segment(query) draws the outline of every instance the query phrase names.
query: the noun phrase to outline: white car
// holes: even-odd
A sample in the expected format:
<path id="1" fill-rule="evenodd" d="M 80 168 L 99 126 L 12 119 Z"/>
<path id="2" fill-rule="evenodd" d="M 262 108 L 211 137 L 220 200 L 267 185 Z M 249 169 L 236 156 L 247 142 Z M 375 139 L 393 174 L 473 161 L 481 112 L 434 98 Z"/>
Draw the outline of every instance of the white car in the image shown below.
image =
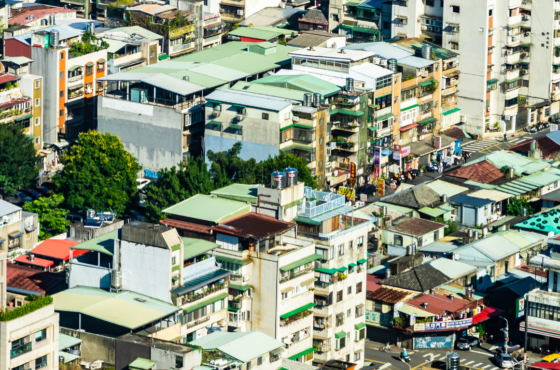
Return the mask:
<path id="1" fill-rule="evenodd" d="M 140 190 L 141 190 L 151 182 L 151 180 L 146 179 L 142 178 L 138 178 L 137 181 L 137 189 Z"/>

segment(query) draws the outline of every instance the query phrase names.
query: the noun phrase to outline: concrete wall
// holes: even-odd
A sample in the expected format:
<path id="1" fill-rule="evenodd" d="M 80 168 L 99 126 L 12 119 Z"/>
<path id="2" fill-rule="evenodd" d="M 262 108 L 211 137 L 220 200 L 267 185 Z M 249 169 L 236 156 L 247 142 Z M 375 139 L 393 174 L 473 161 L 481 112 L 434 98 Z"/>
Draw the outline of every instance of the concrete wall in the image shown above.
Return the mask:
<path id="1" fill-rule="evenodd" d="M 152 169 L 167 168 L 178 165 L 182 158 L 182 120 L 181 113 L 172 108 L 168 108 L 126 101 L 100 96 L 98 100 L 98 130 L 102 133 L 109 133 L 119 136 L 126 149 L 137 158 L 141 166 Z"/>
<path id="2" fill-rule="evenodd" d="M 83 286 L 100 288 L 109 290 L 111 282 L 110 270 L 108 267 L 98 266 L 77 262 L 77 260 L 72 260 L 69 269 L 68 289 L 72 288 L 76 286 Z"/>
<path id="3" fill-rule="evenodd" d="M 104 365 L 114 365 L 115 361 L 115 339 L 110 337 L 94 334 L 67 328 L 61 327 L 60 332 L 83 340 L 81 347 L 81 356 L 83 360 L 89 362 L 99 360 L 104 361 Z"/>
<path id="4" fill-rule="evenodd" d="M 58 105 L 59 87 L 59 73 L 58 58 L 59 50 L 50 48 L 46 48 L 31 47 L 31 59 L 42 62 L 38 63 L 31 63 L 30 72 L 35 75 L 43 76 L 43 99 L 42 103 L 43 107 L 43 143 L 50 144 L 58 141 L 58 125 L 59 109 Z"/>
<path id="5" fill-rule="evenodd" d="M 168 369 L 175 368 L 176 362 L 176 357 L 179 356 L 183 357 L 183 367 L 178 369 L 192 369 L 196 366 L 200 365 L 202 360 L 202 356 L 201 351 L 197 350 L 192 351 L 187 353 L 174 353 L 167 350 L 156 348 L 150 348 L 150 359 L 157 362 L 156 368 L 161 369 Z"/>
<path id="6" fill-rule="evenodd" d="M 42 124 L 43 120 L 43 99 L 42 95 L 43 83 L 43 77 L 30 74 L 25 74 L 22 78 L 19 83 L 22 90 L 25 95 L 31 98 L 32 110 L 33 118 L 31 118 L 30 127 L 30 134 L 39 139 L 40 141 L 34 140 L 35 147 L 37 150 L 42 149 L 43 140 L 42 136 L 43 132 Z M 39 104 L 34 103 L 37 98 L 39 100 Z M 36 85 L 35 81 L 38 81 L 38 88 Z M 36 121 L 37 117 L 39 119 L 37 124 Z"/>
<path id="7" fill-rule="evenodd" d="M 531 81 L 528 90 L 529 100 L 530 104 L 540 103 L 550 99 L 552 74 L 552 63 L 555 49 L 554 45 L 557 45 L 554 35 L 554 30 L 559 22 L 554 20 L 555 11 L 559 10 L 557 3 L 541 0 L 536 0 L 532 3 L 531 16 L 532 20 L 528 24 L 531 28 L 531 44 L 530 53 L 531 53 L 528 79 Z M 545 39 L 544 34 L 548 37 Z"/>

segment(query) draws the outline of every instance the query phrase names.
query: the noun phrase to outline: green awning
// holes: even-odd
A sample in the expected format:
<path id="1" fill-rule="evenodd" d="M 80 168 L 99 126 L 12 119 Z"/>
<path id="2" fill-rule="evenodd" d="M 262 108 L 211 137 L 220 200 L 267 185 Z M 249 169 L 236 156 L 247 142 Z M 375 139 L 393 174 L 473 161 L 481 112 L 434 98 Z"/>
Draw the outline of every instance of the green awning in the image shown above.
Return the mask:
<path id="1" fill-rule="evenodd" d="M 152 368 L 156 365 L 156 363 L 158 362 L 147 359 L 141 358 L 139 357 L 128 365 L 129 368 L 139 369 L 144 370 L 148 370 Z"/>
<path id="2" fill-rule="evenodd" d="M 529 62 L 520 62 L 520 65 L 527 66 L 529 66 Z"/>
<path id="3" fill-rule="evenodd" d="M 445 116 L 446 116 L 453 113 L 460 111 L 460 108 L 455 108 L 450 110 L 441 113 Z"/>
<path id="4" fill-rule="evenodd" d="M 377 140 L 371 140 L 370 143 L 372 145 L 374 145 L 376 141 Z"/>
<path id="5" fill-rule="evenodd" d="M 354 116 L 361 116 L 365 113 L 362 111 L 355 111 L 344 109 L 334 109 L 333 111 L 332 109 L 331 115 L 338 113 L 343 114 Z"/>
<path id="6" fill-rule="evenodd" d="M 173 278 L 172 276 L 172 281 L 176 281 L 180 279 L 179 278 L 178 276 L 174 276 Z"/>
<path id="7" fill-rule="evenodd" d="M 366 325 L 365 323 L 360 323 L 355 325 L 355 329 L 358 330 L 363 328 L 367 326 Z"/>
<path id="8" fill-rule="evenodd" d="M 242 129 L 243 127 L 244 126 L 234 124 L 230 124 L 228 127 L 235 129 Z"/>
<path id="9" fill-rule="evenodd" d="M 355 263 L 351 263 L 347 266 L 349 266 L 349 268 L 353 268 L 357 266 L 357 264 Z"/>
<path id="10" fill-rule="evenodd" d="M 15 121 L 21 121 L 23 120 L 32 118 L 33 116 L 32 114 L 28 114 L 28 115 L 23 116 L 15 119 Z"/>
<path id="11" fill-rule="evenodd" d="M 29 140 L 33 140 L 36 138 L 32 135 L 28 135 L 27 138 Z"/>
<path id="12" fill-rule="evenodd" d="M 462 130 L 464 135 L 465 135 L 466 138 L 471 139 L 473 138 L 464 130 Z"/>
<path id="13" fill-rule="evenodd" d="M 349 6 L 357 6 L 361 4 L 364 0 L 352 0 L 348 2 L 344 5 Z"/>
<path id="14" fill-rule="evenodd" d="M 368 125 L 368 130 L 373 132 L 377 130 L 377 127 L 369 126 Z"/>
<path id="15" fill-rule="evenodd" d="M 526 48 L 530 48 L 531 46 L 531 44 L 522 44 L 519 46 Z"/>
<path id="16" fill-rule="evenodd" d="M 346 336 L 346 332 L 342 331 L 340 332 L 335 334 L 335 338 L 338 339 L 339 339 Z"/>
<path id="17" fill-rule="evenodd" d="M 375 8 L 366 7 L 362 6 L 358 6 L 357 8 L 359 9 L 366 10 L 373 12 L 378 12 L 379 10 Z"/>
<path id="18" fill-rule="evenodd" d="M 215 121 L 211 121 L 207 124 L 214 126 L 221 127 L 222 123 L 220 122 Z"/>
<path id="19" fill-rule="evenodd" d="M 68 69 L 69 72 L 76 71 L 74 70 L 80 69 L 83 67 L 78 65 L 76 66 L 74 66 Z"/>
<path id="20" fill-rule="evenodd" d="M 201 308 L 225 298 L 226 298 L 230 295 L 228 293 L 224 293 L 209 299 L 201 302 L 193 306 L 189 307 L 185 309 L 185 313 L 189 313 L 198 309 Z"/>
<path id="21" fill-rule="evenodd" d="M 422 82 L 419 83 L 420 86 L 425 87 L 431 85 L 433 83 L 437 83 L 437 80 L 433 79 L 429 79 L 429 80 Z"/>
<path id="22" fill-rule="evenodd" d="M 305 350 L 301 352 L 300 352 L 295 355 L 288 358 L 288 359 L 294 361 L 292 360 L 296 360 L 299 358 L 315 351 L 315 348 L 310 348 Z"/>
<path id="23" fill-rule="evenodd" d="M 383 95 L 377 96 L 375 96 L 375 99 L 377 99 L 387 96 L 391 95 L 393 93 L 388 93 Z"/>
<path id="24" fill-rule="evenodd" d="M 427 119 L 423 121 L 420 121 L 419 123 L 420 125 L 424 125 L 437 121 L 437 119 L 432 117 L 432 118 Z"/>
<path id="25" fill-rule="evenodd" d="M 298 128 L 309 129 L 313 129 L 313 127 L 299 124 L 292 124 L 287 126 L 286 126 L 280 129 L 282 131 L 291 128 L 295 127 Z"/>
<path id="26" fill-rule="evenodd" d="M 280 316 L 283 319 L 285 319 L 312 308 L 316 306 L 316 304 L 314 303 L 310 303 L 291 311 L 287 313 Z"/>
<path id="27" fill-rule="evenodd" d="M 296 217 L 294 220 L 294 221 L 308 224 L 314 225 L 316 226 L 321 224 L 321 222 L 312 220 L 307 218 L 301 217 Z"/>
<path id="28" fill-rule="evenodd" d="M 362 264 L 367 263 L 367 259 L 360 259 L 356 262 L 358 262 L 358 264 Z"/>
<path id="29" fill-rule="evenodd" d="M 282 149 L 281 150 L 285 152 L 291 150 L 299 150 L 308 152 L 312 152 L 313 149 L 305 146 L 299 145 L 291 145 L 293 146 L 289 146 Z"/>
<path id="30" fill-rule="evenodd" d="M 317 272 L 328 274 L 331 275 L 337 272 L 338 272 L 338 270 L 334 268 L 332 269 L 318 268 L 314 270 Z"/>
<path id="31" fill-rule="evenodd" d="M 494 84 L 498 82 L 498 79 L 491 79 L 487 81 L 487 85 L 489 85 Z"/>
<path id="32" fill-rule="evenodd" d="M 228 309 L 229 311 L 238 312 L 239 310 L 239 309 L 229 306 L 228 305 Z"/>
<path id="33" fill-rule="evenodd" d="M 385 120 L 394 116 L 394 114 L 390 113 L 383 115 L 379 117 L 376 117 L 376 121 L 381 121 Z"/>
<path id="34" fill-rule="evenodd" d="M 250 262 L 244 260 L 231 258 L 218 255 L 215 256 L 218 261 L 220 261 L 232 263 L 240 265 L 248 265 Z"/>
<path id="35" fill-rule="evenodd" d="M 246 291 L 251 289 L 251 286 L 249 285 L 237 285 L 231 284 L 230 283 L 229 288 L 238 290 L 242 291 Z"/>
<path id="36" fill-rule="evenodd" d="M 158 60 L 163 60 L 169 58 L 169 55 L 167 54 L 162 54 L 158 56 Z"/>
<path id="37" fill-rule="evenodd" d="M 105 60 L 101 60 L 101 61 L 96 62 L 99 64 L 105 64 L 106 61 Z"/>
<path id="38" fill-rule="evenodd" d="M 408 107 L 404 108 L 401 108 L 401 112 L 404 111 L 420 106 L 417 104 L 415 104 Z"/>
<path id="39" fill-rule="evenodd" d="M 378 34 L 380 31 L 378 29 L 368 28 L 350 25 L 343 24 L 339 24 L 339 27 L 345 29 L 349 29 L 353 31 L 353 32 L 357 32 L 373 34 Z"/>
<path id="40" fill-rule="evenodd" d="M 318 254 L 313 254 L 311 255 L 306 257 L 287 265 L 280 267 L 280 270 L 286 272 L 284 271 L 289 271 L 301 266 L 317 260 L 323 258 L 323 256 Z"/>
<path id="41" fill-rule="evenodd" d="M 233 107 L 240 108 L 246 108 L 246 106 L 238 104 L 232 104 Z"/>
<path id="42" fill-rule="evenodd" d="M 518 78 L 515 78 L 511 80 L 507 80 L 503 82 L 505 83 L 511 83 L 516 82 L 524 78 L 523 76 L 519 76 Z"/>
<path id="43" fill-rule="evenodd" d="M 94 65 L 95 64 L 91 62 L 85 65 L 88 67 L 93 67 Z"/>
<path id="44" fill-rule="evenodd" d="M 349 269 L 345 266 L 343 266 L 337 269 L 339 273 L 340 272 L 344 272 L 348 270 Z"/>

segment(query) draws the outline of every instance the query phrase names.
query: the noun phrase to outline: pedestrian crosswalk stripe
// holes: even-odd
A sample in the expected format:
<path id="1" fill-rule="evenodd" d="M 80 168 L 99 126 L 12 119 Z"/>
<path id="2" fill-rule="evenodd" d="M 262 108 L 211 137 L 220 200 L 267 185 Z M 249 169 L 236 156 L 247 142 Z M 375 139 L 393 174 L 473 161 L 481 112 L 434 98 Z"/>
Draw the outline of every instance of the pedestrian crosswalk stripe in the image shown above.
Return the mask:
<path id="1" fill-rule="evenodd" d="M 461 359 L 460 362 L 462 362 L 466 361 L 466 359 Z"/>
<path id="2" fill-rule="evenodd" d="M 470 361 L 466 363 L 465 364 L 465 365 L 469 365 L 475 362 L 476 361 Z"/>
<path id="3" fill-rule="evenodd" d="M 422 357 L 427 357 L 431 355 L 429 352 L 428 354 L 426 354 Z"/>
<path id="4" fill-rule="evenodd" d="M 493 141 L 472 141 L 463 145 L 463 150 L 469 152 L 475 151 L 479 151 L 493 145 L 497 144 L 497 142 Z"/>
<path id="5" fill-rule="evenodd" d="M 496 367 L 492 368 L 494 369 L 490 369 L 493 370 L 500 370 Z"/>
<path id="6" fill-rule="evenodd" d="M 433 357 L 434 359 L 440 356 L 440 354 L 437 354 L 433 355 Z"/>
<path id="7" fill-rule="evenodd" d="M 492 365 L 487 365 L 483 367 L 481 368 L 484 369 L 485 369 L 491 366 Z"/>

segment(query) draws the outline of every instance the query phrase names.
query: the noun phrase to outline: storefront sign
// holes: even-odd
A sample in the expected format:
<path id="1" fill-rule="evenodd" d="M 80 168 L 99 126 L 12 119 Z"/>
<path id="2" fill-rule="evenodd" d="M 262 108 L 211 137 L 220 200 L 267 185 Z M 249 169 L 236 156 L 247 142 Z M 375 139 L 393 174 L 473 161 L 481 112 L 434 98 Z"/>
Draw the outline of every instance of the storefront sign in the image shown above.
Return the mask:
<path id="1" fill-rule="evenodd" d="M 378 182 L 378 195 L 382 197 L 383 195 L 384 197 L 385 180 L 381 179 Z"/>
<path id="2" fill-rule="evenodd" d="M 386 314 L 370 311 L 366 311 L 365 318 L 366 321 L 384 326 L 391 327 L 393 326 L 393 318 L 392 314 Z"/>
<path id="3" fill-rule="evenodd" d="M 413 314 L 411 315 L 410 316 L 409 325 L 412 326 L 416 326 L 416 316 L 417 315 Z"/>
<path id="4" fill-rule="evenodd" d="M 434 148 L 439 149 L 440 149 L 442 145 L 441 138 L 442 137 L 434 137 Z"/>
<path id="5" fill-rule="evenodd" d="M 414 325 L 414 331 L 442 330 L 453 330 L 468 327 L 472 325 L 472 318 L 467 319 L 447 321 L 443 321 L 430 323 L 420 323 Z"/>
<path id="6" fill-rule="evenodd" d="M 400 152 L 402 158 L 406 157 L 406 156 L 410 155 L 411 149 L 411 147 L 409 146 L 402 148 Z"/>
<path id="7" fill-rule="evenodd" d="M 374 152 L 374 164 L 377 168 L 378 167 L 381 161 L 382 151 L 382 147 L 375 147 Z"/>
<path id="8" fill-rule="evenodd" d="M 524 316 L 525 304 L 525 298 L 523 297 L 516 299 L 516 318 L 520 318 L 520 317 Z"/>
<path id="9" fill-rule="evenodd" d="M 361 195 L 360 193 L 360 201 L 365 201 L 363 202 L 367 201 L 367 194 L 362 193 Z"/>
<path id="10" fill-rule="evenodd" d="M 356 164 L 355 162 L 351 162 L 350 165 L 350 187 L 354 188 L 356 184 Z"/>
<path id="11" fill-rule="evenodd" d="M 345 196 L 347 201 L 350 200 L 354 201 L 355 199 L 355 191 L 353 188 L 343 187 L 339 187 L 338 191 L 339 195 L 343 195 Z"/>

